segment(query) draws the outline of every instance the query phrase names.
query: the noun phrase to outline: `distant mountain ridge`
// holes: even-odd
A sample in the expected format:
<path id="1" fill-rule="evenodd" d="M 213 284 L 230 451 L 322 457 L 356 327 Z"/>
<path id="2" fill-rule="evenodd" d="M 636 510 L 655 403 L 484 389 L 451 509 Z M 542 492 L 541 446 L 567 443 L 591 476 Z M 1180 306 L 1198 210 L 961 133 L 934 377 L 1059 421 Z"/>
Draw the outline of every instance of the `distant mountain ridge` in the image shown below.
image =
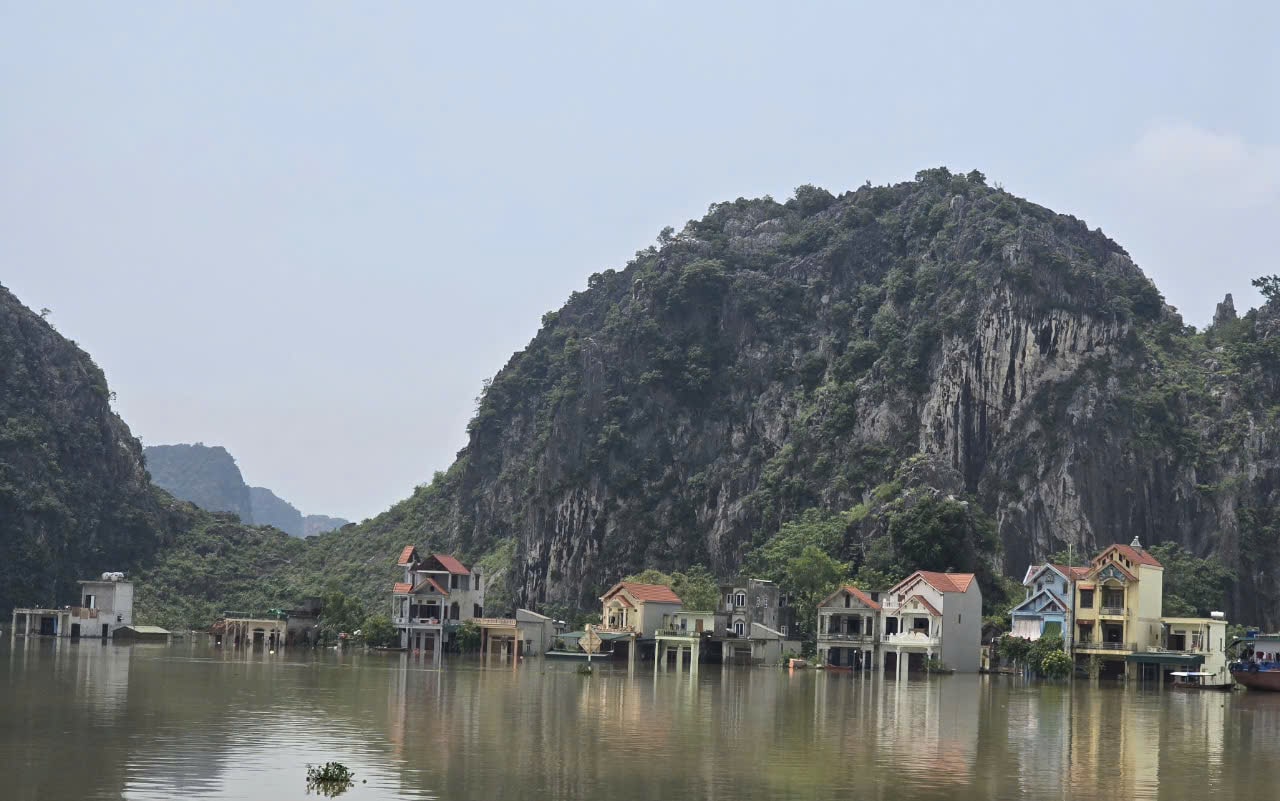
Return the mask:
<path id="1" fill-rule="evenodd" d="M 144 455 L 153 483 L 180 499 L 189 501 L 208 511 L 233 513 L 239 516 L 242 522 L 258 525 L 271 525 L 295 537 L 306 537 L 340 528 L 351 521 L 323 515 L 304 515 L 294 506 L 264 487 L 251 487 L 246 484 L 233 456 L 223 447 L 196 443 L 150 446 L 144 447 Z"/>

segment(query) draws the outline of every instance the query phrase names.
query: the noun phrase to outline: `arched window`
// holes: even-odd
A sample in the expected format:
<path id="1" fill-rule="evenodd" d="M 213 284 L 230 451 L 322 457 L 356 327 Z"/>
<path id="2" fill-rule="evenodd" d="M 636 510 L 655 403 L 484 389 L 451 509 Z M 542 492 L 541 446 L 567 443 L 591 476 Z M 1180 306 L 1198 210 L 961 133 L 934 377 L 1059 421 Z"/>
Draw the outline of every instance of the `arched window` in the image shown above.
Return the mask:
<path id="1" fill-rule="evenodd" d="M 735 621 L 734 626 L 735 634 L 739 637 L 743 637 L 745 630 L 745 625 L 743 621 L 739 620 L 740 621 Z"/>

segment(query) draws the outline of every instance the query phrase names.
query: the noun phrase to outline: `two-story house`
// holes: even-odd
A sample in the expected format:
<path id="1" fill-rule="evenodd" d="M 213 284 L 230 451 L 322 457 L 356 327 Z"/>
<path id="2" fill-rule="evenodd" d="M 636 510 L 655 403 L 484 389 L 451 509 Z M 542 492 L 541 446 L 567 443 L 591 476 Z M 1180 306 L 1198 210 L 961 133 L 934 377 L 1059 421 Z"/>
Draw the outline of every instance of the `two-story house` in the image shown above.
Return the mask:
<path id="1" fill-rule="evenodd" d="M 1163 565 L 1141 547 L 1136 537 L 1130 545 L 1113 544 L 1092 559 L 1089 569 L 1076 581 L 1074 606 L 1075 632 L 1074 653 L 1079 664 L 1086 664 L 1091 656 L 1101 656 L 1103 676 L 1124 675 L 1128 656 L 1159 645 L 1162 631 L 1161 624 L 1163 597 Z"/>
<path id="2" fill-rule="evenodd" d="M 838 589 L 819 604 L 817 612 L 817 663 L 830 667 L 859 670 L 872 668 L 876 663 L 879 643 L 881 605 L 875 598 L 880 593 L 866 593 L 851 584 Z"/>
<path id="3" fill-rule="evenodd" d="M 1074 636 L 1074 621 L 1073 612 L 1076 582 L 1089 571 L 1089 567 L 1075 567 L 1057 564 L 1040 564 L 1029 567 L 1022 583 L 1026 589 L 1026 598 L 1011 611 L 1011 635 L 1035 641 L 1042 636 L 1062 636 L 1066 650 L 1070 651 Z"/>
<path id="4" fill-rule="evenodd" d="M 960 672 L 977 672 L 980 661 L 982 623 L 982 605 L 981 592 L 974 574 L 917 571 L 881 595 L 881 641 L 882 661 L 886 671 L 893 670 L 901 678 L 910 670 L 923 670 L 929 659 L 938 658 L 948 667 Z"/>
<path id="5" fill-rule="evenodd" d="M 415 652 L 430 653 L 437 659 L 450 638 L 450 634 L 464 621 L 484 617 L 484 597 L 483 580 L 479 571 L 470 569 L 452 556 L 439 554 L 422 557 L 414 546 L 406 546 L 396 564 L 403 569 L 403 581 L 395 583 L 392 589 L 392 621 L 400 633 L 401 646 Z"/>

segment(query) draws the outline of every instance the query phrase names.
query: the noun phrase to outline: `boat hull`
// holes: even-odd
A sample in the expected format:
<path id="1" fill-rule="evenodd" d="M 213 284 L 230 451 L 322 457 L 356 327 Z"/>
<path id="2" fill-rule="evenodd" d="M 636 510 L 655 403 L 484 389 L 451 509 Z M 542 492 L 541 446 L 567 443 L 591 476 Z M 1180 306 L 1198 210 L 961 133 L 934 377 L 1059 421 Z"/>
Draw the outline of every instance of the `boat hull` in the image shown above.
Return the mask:
<path id="1" fill-rule="evenodd" d="M 1243 686 L 1252 690 L 1258 690 L 1280 692 L 1280 670 L 1262 670 L 1258 671 L 1232 670 L 1231 674 L 1235 681 Z"/>

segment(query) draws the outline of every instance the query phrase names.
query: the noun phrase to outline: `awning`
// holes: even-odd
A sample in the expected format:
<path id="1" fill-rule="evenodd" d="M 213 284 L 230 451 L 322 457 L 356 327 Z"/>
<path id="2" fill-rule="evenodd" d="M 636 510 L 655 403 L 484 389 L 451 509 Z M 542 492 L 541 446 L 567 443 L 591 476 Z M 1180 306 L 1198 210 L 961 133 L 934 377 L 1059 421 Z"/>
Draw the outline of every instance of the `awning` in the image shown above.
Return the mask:
<path id="1" fill-rule="evenodd" d="M 1125 659 L 1129 662 L 1147 664 L 1177 665 L 1184 666 L 1197 666 L 1204 663 L 1204 655 L 1181 654 L 1154 652 L 1129 654 Z"/>
<path id="2" fill-rule="evenodd" d="M 1092 590 L 1096 588 L 1094 584 L 1078 583 L 1077 588 L 1081 590 Z"/>
<path id="3" fill-rule="evenodd" d="M 1096 622 L 1092 620 L 1078 620 L 1077 623 L 1080 626 L 1084 627 L 1093 626 Z"/>

